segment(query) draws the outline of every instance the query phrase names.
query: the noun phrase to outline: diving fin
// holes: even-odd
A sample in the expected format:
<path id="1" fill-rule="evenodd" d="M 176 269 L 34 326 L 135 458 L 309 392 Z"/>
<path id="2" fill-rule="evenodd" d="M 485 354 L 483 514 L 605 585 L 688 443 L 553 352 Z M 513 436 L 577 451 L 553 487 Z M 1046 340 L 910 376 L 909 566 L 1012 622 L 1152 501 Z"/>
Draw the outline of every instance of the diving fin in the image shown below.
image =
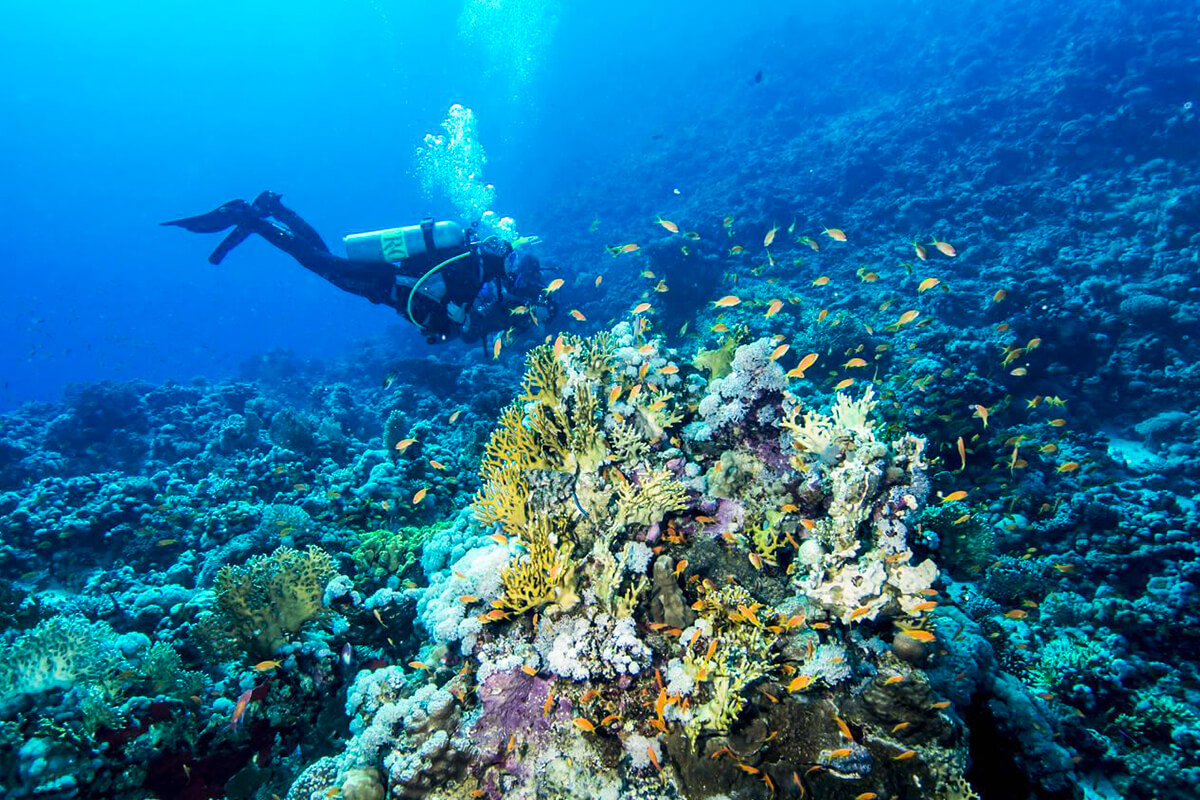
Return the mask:
<path id="1" fill-rule="evenodd" d="M 209 255 L 208 260 L 212 265 L 219 265 L 228 254 L 232 250 L 247 239 L 254 232 L 249 226 L 243 225 L 239 225 L 225 237 L 214 251 Z"/>
<path id="2" fill-rule="evenodd" d="M 177 226 L 189 231 L 199 233 L 212 233 L 219 232 L 242 222 L 253 213 L 249 205 L 243 200 L 237 199 L 224 204 L 213 211 L 200 215 L 160 223 L 166 226 Z"/>

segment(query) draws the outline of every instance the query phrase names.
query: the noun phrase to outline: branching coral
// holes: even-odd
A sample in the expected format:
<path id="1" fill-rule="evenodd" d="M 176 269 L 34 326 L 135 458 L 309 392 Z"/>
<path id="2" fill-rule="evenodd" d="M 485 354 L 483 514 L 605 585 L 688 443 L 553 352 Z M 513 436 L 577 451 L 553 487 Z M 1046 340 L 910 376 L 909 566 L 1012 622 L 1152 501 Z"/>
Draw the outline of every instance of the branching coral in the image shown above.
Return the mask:
<path id="1" fill-rule="evenodd" d="M 607 332 L 602 332 L 581 341 L 572 336 L 568 343 L 577 347 L 575 361 L 582 375 L 593 380 L 603 381 L 610 375 L 615 365 L 615 341 L 613 335 Z"/>
<path id="2" fill-rule="evenodd" d="M 559 525 L 549 517 L 538 514 L 531 517 L 520 536 L 527 553 L 510 562 L 500 574 L 505 592 L 500 601 L 502 607 L 519 614 L 546 604 L 555 600 L 567 571 L 567 560 L 554 543 L 554 529 Z"/>
<path id="3" fill-rule="evenodd" d="M 525 425 L 525 412 L 521 404 L 512 404 L 503 410 L 497 426 L 494 430 L 485 448 L 483 465 L 485 469 L 510 463 L 522 469 L 544 468 L 546 465 L 541 452 L 542 446 L 533 429 Z"/>
<path id="4" fill-rule="evenodd" d="M 713 588 L 705 592 L 694 607 L 700 616 L 694 627 L 683 633 L 687 640 L 696 642 L 685 650 L 680 669 L 691 684 L 688 693 L 693 701 L 693 710 L 678 715 L 688 739 L 694 742 L 701 733 L 725 733 L 732 727 L 745 705 L 745 689 L 775 672 L 775 647 L 782 629 L 777 622 L 779 614 L 775 609 L 757 602 L 745 588 L 735 584 L 719 589 Z"/>
<path id="5" fill-rule="evenodd" d="M 182 700 L 198 694 L 203 690 L 205 679 L 202 672 L 184 669 L 181 655 L 167 642 L 155 642 L 144 652 L 138 672 L 147 683 L 149 691 L 154 695 L 166 695 Z"/>
<path id="6" fill-rule="evenodd" d="M 790 432 L 794 449 L 814 455 L 827 464 L 836 463 L 846 449 L 860 442 L 874 442 L 875 438 L 869 414 L 875 405 L 873 388 L 869 386 L 860 400 L 854 400 L 846 393 L 839 393 L 828 417 L 813 410 L 805 412 L 799 423 L 796 419 L 801 409 L 798 404 L 792 407 L 780 425 Z M 804 462 L 799 459 L 797 465 L 802 467 Z"/>
<path id="7" fill-rule="evenodd" d="M 639 434 L 630 422 L 615 424 L 611 431 L 611 437 L 613 441 L 612 452 L 615 459 L 622 464 L 631 465 L 637 465 L 649 452 L 649 445 Z"/>
<path id="8" fill-rule="evenodd" d="M 779 566 L 778 554 L 785 547 L 785 541 L 782 536 L 778 525 L 772 525 L 764 520 L 747 526 L 749 530 L 754 553 L 766 564 L 773 566 Z"/>
<path id="9" fill-rule="evenodd" d="M 331 557 L 319 548 L 311 545 L 304 553 L 282 546 L 269 556 L 255 556 L 244 565 L 223 567 L 217 574 L 214 583 L 216 602 L 214 615 L 219 625 L 250 658 L 266 658 L 273 654 L 278 647 L 293 638 L 305 625 L 323 613 L 322 598 L 325 585 L 337 573 Z"/>
<path id="10" fill-rule="evenodd" d="M 518 535 L 525 524 L 527 517 L 526 508 L 529 492 L 525 471 L 542 465 L 533 431 L 524 426 L 522 409 L 515 404 L 505 408 L 486 446 L 481 466 L 482 486 L 474 501 L 473 507 L 479 519 L 486 524 L 501 525 L 509 535 Z"/>
<path id="11" fill-rule="evenodd" d="M 674 478 L 668 469 L 653 470 L 645 476 L 640 486 L 636 486 L 631 482 L 627 481 L 618 485 L 618 498 L 614 524 L 618 526 L 623 526 L 635 524 L 644 525 L 660 522 L 666 514 L 682 510 L 687 507 L 688 499 L 686 488 Z"/>
<path id="12" fill-rule="evenodd" d="M 561 360 L 557 358 L 552 347 L 548 345 L 540 345 L 530 350 L 526 356 L 526 369 L 522 382 L 521 400 L 532 400 L 550 405 L 556 405 L 561 399 L 561 393 L 567 381 L 567 372 Z"/>

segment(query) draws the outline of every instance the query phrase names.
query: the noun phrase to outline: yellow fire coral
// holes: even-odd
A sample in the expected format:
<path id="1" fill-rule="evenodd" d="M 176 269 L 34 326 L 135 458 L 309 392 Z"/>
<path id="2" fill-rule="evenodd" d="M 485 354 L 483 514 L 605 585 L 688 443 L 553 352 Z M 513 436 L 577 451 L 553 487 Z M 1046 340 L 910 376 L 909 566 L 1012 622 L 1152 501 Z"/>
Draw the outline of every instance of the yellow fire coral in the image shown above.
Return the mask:
<path id="1" fill-rule="evenodd" d="M 648 525 L 661 521 L 667 513 L 681 510 L 687 507 L 688 499 L 686 489 L 666 468 L 650 472 L 639 487 L 628 481 L 618 485 L 617 509 L 614 520 L 615 526 L 623 526 L 633 524 Z"/>
<path id="2" fill-rule="evenodd" d="M 555 521 L 541 515 L 535 515 L 529 521 L 521 535 L 521 542 L 527 551 L 525 555 L 510 562 L 501 573 L 501 580 L 505 591 L 500 601 L 504 608 L 519 614 L 556 600 L 567 572 L 565 556 L 556 547 L 552 539 Z"/>
<path id="3" fill-rule="evenodd" d="M 550 345 L 541 345 L 530 350 L 526 356 L 526 371 L 523 378 L 521 400 L 533 400 L 550 405 L 556 405 L 561 398 L 561 393 L 567 381 L 567 372 L 561 360 L 557 357 Z"/>

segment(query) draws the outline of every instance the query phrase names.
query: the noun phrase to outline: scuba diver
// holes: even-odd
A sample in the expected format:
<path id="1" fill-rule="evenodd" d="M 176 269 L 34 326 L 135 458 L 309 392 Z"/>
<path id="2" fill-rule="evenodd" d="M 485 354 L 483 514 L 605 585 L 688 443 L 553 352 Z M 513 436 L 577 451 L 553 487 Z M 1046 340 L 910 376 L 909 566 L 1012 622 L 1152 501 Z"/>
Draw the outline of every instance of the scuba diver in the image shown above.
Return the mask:
<path id="1" fill-rule="evenodd" d="M 281 195 L 265 190 L 251 204 L 239 199 L 231 201 L 206 214 L 161 223 L 199 233 L 214 233 L 233 228 L 207 259 L 218 265 L 234 248 L 255 233 L 288 254 L 306 268 L 344 290 L 366 298 L 373 303 L 389 305 L 412 322 L 432 345 L 457 336 L 471 342 L 508 327 L 523 328 L 554 317 L 556 305 L 543 293 L 538 259 L 530 254 L 516 252 L 510 243 L 495 236 L 480 239 L 473 228 L 465 232 L 456 222 L 424 220 L 418 225 L 344 236 L 347 258 L 334 255 L 314 228 L 281 202 Z"/>

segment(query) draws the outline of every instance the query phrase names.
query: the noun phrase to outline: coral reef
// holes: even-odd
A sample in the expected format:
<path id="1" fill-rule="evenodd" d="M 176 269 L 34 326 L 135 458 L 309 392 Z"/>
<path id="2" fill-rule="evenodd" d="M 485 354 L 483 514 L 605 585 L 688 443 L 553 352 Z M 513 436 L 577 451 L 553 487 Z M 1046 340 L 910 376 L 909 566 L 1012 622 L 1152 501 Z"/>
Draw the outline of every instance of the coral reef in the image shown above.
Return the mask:
<path id="1" fill-rule="evenodd" d="M 501 352 L 454 346 L 415 353 L 405 333 L 387 332 L 323 362 L 276 350 L 246 362 L 238 379 L 78 384 L 56 402 L 27 404 L 0 419 L 0 783 L 11 798 L 514 798 L 1103 798 L 1191 800 L 1200 781 L 1200 504 L 1196 145 L 1195 14 L 1167 3 L 1090 5 L 936 3 L 907 17 L 863 14 L 851 3 L 801 19 L 838 32 L 784 48 L 755 40 L 763 71 L 682 110 L 677 91 L 661 104 L 670 135 L 612 139 L 571 183 L 528 204 L 528 221 L 547 233 L 562 285 L 546 294 L 576 313 L 500 336 Z M 512 239 L 512 221 L 497 219 L 471 112 L 459 105 L 418 155 L 417 178 L 485 230 Z M 463 28 L 488 48 L 511 33 L 508 63 L 545 52 L 513 33 L 552 29 L 554 13 L 533 4 L 468 3 Z"/>

